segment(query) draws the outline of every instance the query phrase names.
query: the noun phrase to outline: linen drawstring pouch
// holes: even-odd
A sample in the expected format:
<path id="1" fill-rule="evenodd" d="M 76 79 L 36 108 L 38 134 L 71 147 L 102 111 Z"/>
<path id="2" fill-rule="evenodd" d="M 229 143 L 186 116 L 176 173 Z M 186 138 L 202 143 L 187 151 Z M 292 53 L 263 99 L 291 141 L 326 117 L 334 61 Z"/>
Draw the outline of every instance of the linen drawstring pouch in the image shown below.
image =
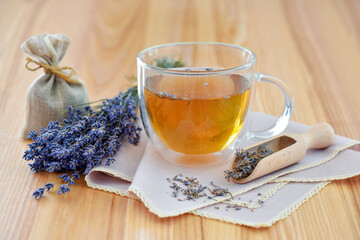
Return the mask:
<path id="1" fill-rule="evenodd" d="M 84 82 L 77 75 L 75 71 L 72 67 L 60 67 L 59 65 L 65 54 L 70 44 L 71 40 L 66 35 L 60 34 L 41 34 L 30 38 L 21 45 L 22 50 L 33 58 L 26 58 L 26 68 L 31 71 L 35 71 L 43 67 L 44 73 L 32 83 L 27 92 L 26 101 L 25 123 L 21 132 L 22 138 L 27 139 L 31 130 L 39 131 L 41 127 L 46 127 L 50 121 L 54 121 L 59 120 L 70 105 L 80 105 L 88 102 L 88 94 Z"/>

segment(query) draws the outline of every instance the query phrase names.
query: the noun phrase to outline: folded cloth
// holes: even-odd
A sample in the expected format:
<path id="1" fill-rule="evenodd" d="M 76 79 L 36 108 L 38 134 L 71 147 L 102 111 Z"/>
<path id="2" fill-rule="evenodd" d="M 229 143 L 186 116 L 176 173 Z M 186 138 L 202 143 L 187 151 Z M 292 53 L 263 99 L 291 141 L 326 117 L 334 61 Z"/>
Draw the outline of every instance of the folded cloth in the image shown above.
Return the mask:
<path id="1" fill-rule="evenodd" d="M 154 213 L 160 217 L 174 216 L 189 212 L 207 217 L 255 227 L 268 226 L 289 214 L 303 202 L 327 184 L 330 180 L 346 178 L 360 174 L 360 153 L 353 147 L 354 150 L 346 150 L 337 155 L 341 151 L 356 145 L 359 142 L 336 135 L 332 146 L 322 150 L 310 150 L 300 162 L 245 184 L 235 184 L 224 179 L 224 171 L 228 166 L 227 164 L 197 168 L 192 168 L 177 166 L 163 160 L 152 144 L 147 142 L 146 137 L 143 133 L 139 146 L 124 146 L 115 157 L 116 162 L 109 166 L 101 165 L 95 168 L 87 175 L 86 179 L 88 186 L 130 197 L 138 198 Z M 200 184 L 208 186 L 213 191 L 217 185 L 231 193 L 213 198 L 209 190 L 204 191 L 207 195 L 194 200 L 182 200 L 186 198 L 180 191 L 175 198 L 173 195 L 172 180 L 178 173 L 183 175 L 177 178 L 196 177 Z M 256 125 L 261 127 L 266 123 L 275 120 L 272 116 L 260 113 L 255 113 Z M 285 131 L 301 133 L 306 131 L 309 127 L 291 121 Z M 244 146 L 256 143 L 256 140 L 246 142 Z M 282 199 L 275 204 L 275 199 Z M 248 215 L 252 215 L 251 219 Z"/>

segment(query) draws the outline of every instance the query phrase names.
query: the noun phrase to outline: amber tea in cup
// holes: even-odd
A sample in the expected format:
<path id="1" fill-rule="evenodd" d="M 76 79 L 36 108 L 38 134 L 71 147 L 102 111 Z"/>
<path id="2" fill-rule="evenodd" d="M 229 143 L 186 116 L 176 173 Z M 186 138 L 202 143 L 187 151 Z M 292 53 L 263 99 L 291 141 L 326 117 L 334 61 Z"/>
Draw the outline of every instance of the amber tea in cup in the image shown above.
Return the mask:
<path id="1" fill-rule="evenodd" d="M 191 165 L 195 160 L 204 164 L 222 163 L 230 160 L 232 155 L 241 142 L 251 138 L 266 138 L 274 136 L 282 132 L 286 127 L 291 116 L 293 102 L 290 90 L 282 81 L 269 75 L 255 72 L 256 55 L 248 49 L 233 45 L 218 43 L 203 43 L 191 42 L 189 43 L 177 43 L 161 45 L 144 50 L 138 55 L 138 87 L 141 116 L 144 127 L 152 143 L 159 151 L 163 158 L 173 163 Z M 280 88 L 284 96 L 285 104 L 284 111 L 275 124 L 268 129 L 258 132 L 251 131 L 250 127 L 252 106 L 256 85 L 259 81 L 271 83 Z"/>
<path id="2" fill-rule="evenodd" d="M 144 97 L 149 120 L 155 132 L 164 144 L 171 149 L 180 153 L 189 154 L 206 154 L 220 151 L 227 147 L 236 137 L 243 126 L 249 105 L 250 97 L 249 81 L 241 75 L 233 74 L 213 77 L 201 76 L 192 76 L 184 79 L 180 76 L 173 75 L 167 76 L 156 75 L 152 76 L 148 87 L 145 87 Z M 195 70 L 187 68 L 187 72 Z"/>

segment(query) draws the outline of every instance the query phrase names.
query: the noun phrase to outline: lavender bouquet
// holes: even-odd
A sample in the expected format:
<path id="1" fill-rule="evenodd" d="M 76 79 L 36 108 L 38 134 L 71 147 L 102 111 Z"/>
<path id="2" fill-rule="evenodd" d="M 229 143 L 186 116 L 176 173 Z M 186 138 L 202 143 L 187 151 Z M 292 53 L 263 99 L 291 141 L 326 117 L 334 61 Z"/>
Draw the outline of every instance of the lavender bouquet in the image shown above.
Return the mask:
<path id="1" fill-rule="evenodd" d="M 74 108 L 79 106 L 70 106 L 68 110 L 68 117 L 61 122 L 57 121 L 50 122 L 47 128 L 41 128 L 40 132 L 31 131 L 29 135 L 34 142 L 29 145 L 29 149 L 25 151 L 23 158 L 28 161 L 34 161 L 28 165 L 35 172 L 43 171 L 65 173 L 59 176 L 59 180 L 54 183 L 48 183 L 36 190 L 32 195 L 37 199 L 41 197 L 45 191 L 54 188 L 54 185 L 62 181 L 64 184 L 59 185 L 58 194 L 60 195 L 70 191 L 69 185 L 73 185 L 76 180 L 80 178 L 80 174 L 86 175 L 94 167 L 98 165 L 104 160 L 106 160 L 106 165 L 110 165 L 114 161 L 114 156 L 121 146 L 123 141 L 126 140 L 135 145 L 139 142 L 141 129 L 136 124 L 137 117 L 136 110 L 138 105 L 137 94 L 137 87 L 135 86 L 130 88 L 126 91 L 111 99 L 100 100 L 101 104 L 92 107 L 86 106 L 81 110 Z"/>

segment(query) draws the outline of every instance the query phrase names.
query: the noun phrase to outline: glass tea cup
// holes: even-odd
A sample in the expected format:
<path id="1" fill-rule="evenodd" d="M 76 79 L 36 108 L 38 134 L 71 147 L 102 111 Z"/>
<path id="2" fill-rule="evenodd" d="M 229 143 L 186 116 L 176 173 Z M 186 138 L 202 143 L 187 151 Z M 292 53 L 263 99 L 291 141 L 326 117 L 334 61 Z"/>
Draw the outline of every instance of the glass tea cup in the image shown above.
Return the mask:
<path id="1" fill-rule="evenodd" d="M 224 163 L 230 160 L 233 154 L 242 142 L 252 138 L 265 139 L 280 134 L 287 126 L 292 113 L 293 105 L 292 95 L 287 85 L 280 80 L 272 76 L 256 72 L 256 57 L 253 52 L 243 47 L 228 44 L 205 42 L 185 42 L 160 45 L 143 50 L 137 57 L 139 102 L 142 122 L 150 141 L 155 147 L 163 158 L 175 164 L 190 166 L 199 166 Z M 251 131 L 250 127 L 252 107 L 254 100 L 256 84 L 261 82 L 272 83 L 281 89 L 285 102 L 282 114 L 270 128 L 259 131 Z"/>

